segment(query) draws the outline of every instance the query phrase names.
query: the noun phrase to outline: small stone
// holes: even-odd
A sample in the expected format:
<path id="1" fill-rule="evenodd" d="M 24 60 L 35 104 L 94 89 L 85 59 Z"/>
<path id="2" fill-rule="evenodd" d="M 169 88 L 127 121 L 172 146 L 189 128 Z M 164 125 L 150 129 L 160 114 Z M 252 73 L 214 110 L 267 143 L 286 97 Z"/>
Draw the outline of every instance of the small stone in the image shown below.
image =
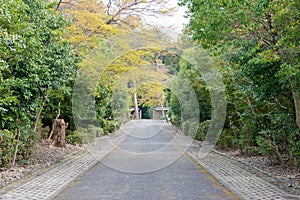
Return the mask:
<path id="1" fill-rule="evenodd" d="M 286 183 L 287 186 L 289 187 L 293 187 L 292 181 L 291 180 L 287 180 Z"/>

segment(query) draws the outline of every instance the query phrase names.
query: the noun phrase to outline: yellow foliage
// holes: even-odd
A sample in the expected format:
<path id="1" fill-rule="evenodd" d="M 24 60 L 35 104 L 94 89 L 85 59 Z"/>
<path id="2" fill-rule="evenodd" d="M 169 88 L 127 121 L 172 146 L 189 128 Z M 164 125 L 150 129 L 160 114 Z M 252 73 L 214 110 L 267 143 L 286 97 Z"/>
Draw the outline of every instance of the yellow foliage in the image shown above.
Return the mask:
<path id="1" fill-rule="evenodd" d="M 138 88 L 138 93 L 140 94 L 141 98 L 139 99 L 139 103 L 151 107 L 157 105 L 163 105 L 165 100 L 164 92 L 162 91 L 167 87 L 161 83 L 157 81 L 153 81 L 142 85 Z"/>
<path id="2" fill-rule="evenodd" d="M 64 36 L 69 39 L 77 49 L 78 54 L 84 56 L 92 51 L 96 47 L 99 40 L 107 39 L 109 36 L 117 34 L 123 31 L 114 26 L 108 25 L 106 24 L 107 16 L 105 12 L 105 8 L 101 1 L 93 0 L 81 0 L 76 3 L 71 4 L 69 8 L 65 10 L 66 15 L 71 19 L 72 23 L 68 29 L 68 33 Z"/>
<path id="3" fill-rule="evenodd" d="M 135 82 L 139 87 L 134 89 L 145 97 L 141 101 L 151 104 L 161 104 L 164 99 L 163 91 L 164 87 L 163 84 L 168 78 L 163 71 L 156 66 L 155 61 L 155 55 L 170 44 L 168 40 L 157 30 L 142 26 L 142 17 L 133 13 L 129 13 L 129 9 L 124 9 L 127 13 L 113 16 L 114 20 L 121 20 L 123 23 L 108 23 L 113 17 L 109 14 L 107 5 L 103 5 L 102 1 L 94 0 L 78 0 L 69 4 L 70 6 L 65 11 L 66 15 L 70 18 L 72 22 L 64 38 L 69 39 L 77 49 L 77 53 L 83 58 L 81 63 L 79 63 L 79 73 L 78 77 L 82 79 L 90 90 L 94 92 L 97 85 L 104 85 L 111 89 L 122 86 L 125 90 L 129 91 L 130 89 L 126 88 L 129 81 Z M 152 0 L 141 0 L 138 7 L 164 3 L 167 0 L 159 0 L 156 2 Z M 132 4 L 135 0 L 118 0 L 121 7 L 115 5 L 114 10 Z M 95 96 L 100 98 L 100 94 L 94 93 Z M 153 12 L 159 13 L 160 9 L 157 10 Z M 116 3 L 116 1 L 111 2 Z"/>

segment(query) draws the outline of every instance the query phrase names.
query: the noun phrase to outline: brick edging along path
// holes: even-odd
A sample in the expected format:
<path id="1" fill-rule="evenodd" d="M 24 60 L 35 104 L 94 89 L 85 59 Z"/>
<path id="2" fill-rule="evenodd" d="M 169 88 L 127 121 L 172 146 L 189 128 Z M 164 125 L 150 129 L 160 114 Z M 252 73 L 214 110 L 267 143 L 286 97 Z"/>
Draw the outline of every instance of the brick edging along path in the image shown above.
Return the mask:
<path id="1" fill-rule="evenodd" d="M 117 134 L 110 138 L 106 137 L 100 138 L 93 143 L 87 145 L 87 150 L 91 152 L 85 152 L 84 154 L 78 155 L 65 162 L 64 162 L 40 175 L 23 181 L 19 186 L 13 189 L 9 190 L 3 189 L 0 193 L 4 194 L 0 198 L 0 200 L 43 200 L 52 199 L 78 177 L 83 174 L 98 163 L 102 159 L 115 149 L 124 139 L 122 135 Z"/>
<path id="2" fill-rule="evenodd" d="M 3 200 L 38 200 L 49 199 L 53 197 L 60 191 L 81 174 L 96 164 L 97 162 L 93 156 L 88 153 L 79 156 L 45 173 L 40 176 L 38 176 L 15 189 L 9 191 L 3 195 L 0 199 Z"/>
<path id="3" fill-rule="evenodd" d="M 206 169 L 216 178 L 230 190 L 242 199 L 247 200 L 293 200 L 300 199 L 300 196 L 295 195 L 291 195 L 267 181 L 257 176 L 256 173 L 243 169 L 238 162 L 231 159 L 225 156 L 220 155 L 214 152 L 210 152 L 207 156 L 203 158 L 199 158 L 197 154 L 199 152 L 187 152 L 191 157 Z"/>

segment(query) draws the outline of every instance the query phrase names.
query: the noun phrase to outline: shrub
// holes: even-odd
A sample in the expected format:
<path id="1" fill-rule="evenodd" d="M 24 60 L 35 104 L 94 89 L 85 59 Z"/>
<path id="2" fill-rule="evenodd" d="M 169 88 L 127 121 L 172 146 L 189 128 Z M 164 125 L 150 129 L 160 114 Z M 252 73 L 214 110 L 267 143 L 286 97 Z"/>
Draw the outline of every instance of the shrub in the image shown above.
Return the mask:
<path id="1" fill-rule="evenodd" d="M 118 123 L 115 121 L 108 121 L 108 127 L 109 127 L 108 131 L 111 133 L 116 132 L 114 131 L 118 130 L 119 126 L 118 128 Z"/>
<path id="2" fill-rule="evenodd" d="M 15 146 L 15 143 L 14 134 L 11 132 L 7 130 L 0 130 L 0 166 L 2 167 L 7 166 L 11 162 L 15 149 L 14 144 Z"/>
<path id="3" fill-rule="evenodd" d="M 181 128 L 181 129 L 185 136 L 186 135 L 188 134 L 189 125 L 189 122 L 187 121 L 185 122 L 183 122 Z"/>
<path id="4" fill-rule="evenodd" d="M 239 141 L 240 129 L 233 125 L 230 126 L 232 127 L 223 129 L 222 133 L 219 140 L 218 141 L 217 146 L 225 149 L 236 148 L 241 149 L 240 144 L 239 146 Z"/>
<path id="5" fill-rule="evenodd" d="M 86 128 L 78 127 L 77 130 L 79 133 L 87 133 L 88 132 Z"/>
<path id="6" fill-rule="evenodd" d="M 93 125 L 89 125 L 87 130 L 88 132 L 88 134 L 89 142 L 93 142 L 95 140 L 96 136 L 96 132 L 95 128 L 97 128 Z"/>
<path id="7" fill-rule="evenodd" d="M 178 127 L 180 125 L 181 119 L 181 118 L 175 115 L 171 114 L 170 117 L 170 122 L 174 125 Z"/>
<path id="8" fill-rule="evenodd" d="M 78 144 L 80 145 L 89 143 L 91 140 L 89 134 L 86 132 L 80 132 L 77 130 L 75 131 L 71 134 L 67 135 L 66 138 L 67 143 L 75 145 Z"/>
<path id="9" fill-rule="evenodd" d="M 75 131 L 71 134 L 68 134 L 66 137 L 66 142 L 69 144 L 74 144 L 72 145 L 80 144 L 81 146 L 82 142 L 81 137 L 78 132 L 79 131 Z"/>
<path id="10" fill-rule="evenodd" d="M 120 117 L 117 117 L 113 120 L 117 121 L 118 125 L 118 127 L 122 126 L 124 124 L 128 121 L 128 119 Z"/>
<path id="11" fill-rule="evenodd" d="M 269 117 L 270 119 L 270 125 L 268 129 L 264 129 L 260 131 L 256 140 L 258 147 L 258 152 L 269 157 L 270 159 L 278 161 L 283 165 L 290 163 L 299 166 L 300 164 L 300 157 L 299 153 L 300 147 L 299 137 L 300 137 L 299 131 L 293 121 L 293 116 L 285 113 L 277 113 L 274 115 Z"/>
<path id="12" fill-rule="evenodd" d="M 25 127 L 19 131 L 21 131 L 19 142 L 18 151 L 18 156 L 17 160 L 21 163 L 25 164 L 28 163 L 31 155 L 34 151 L 34 148 L 33 148 L 38 138 L 38 136 L 31 128 L 27 128 Z"/>
<path id="13" fill-rule="evenodd" d="M 47 139 L 49 136 L 50 130 L 49 126 L 45 126 L 47 127 L 41 129 L 41 132 L 40 139 Z"/>
<path id="14" fill-rule="evenodd" d="M 207 120 L 203 122 L 198 124 L 198 128 L 197 132 L 195 136 L 195 139 L 203 141 L 204 140 L 209 128 L 211 121 L 212 120 Z"/>
<path id="15" fill-rule="evenodd" d="M 96 137 L 99 137 L 104 135 L 104 133 L 103 129 L 99 127 L 96 127 L 94 128 L 96 132 Z"/>
<path id="16" fill-rule="evenodd" d="M 197 128 L 198 121 L 194 119 L 189 119 L 183 123 L 182 126 L 182 130 L 184 134 L 185 135 L 193 137 L 196 135 L 197 130 L 198 126 Z"/>
<path id="17" fill-rule="evenodd" d="M 109 131 L 108 121 L 105 119 L 101 118 L 102 119 L 99 119 L 100 126 L 103 130 L 105 136 Z"/>

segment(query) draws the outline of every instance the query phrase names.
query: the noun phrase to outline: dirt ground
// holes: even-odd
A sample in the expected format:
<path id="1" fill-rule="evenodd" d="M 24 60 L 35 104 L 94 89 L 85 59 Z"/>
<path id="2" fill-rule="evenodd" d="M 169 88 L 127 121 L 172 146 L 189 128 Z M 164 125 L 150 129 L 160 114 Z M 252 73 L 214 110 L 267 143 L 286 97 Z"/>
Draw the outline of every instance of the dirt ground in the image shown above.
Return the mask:
<path id="1" fill-rule="evenodd" d="M 69 156 L 73 155 L 83 149 L 82 147 L 71 145 L 66 144 L 66 148 L 59 148 L 51 146 L 49 141 L 42 141 L 36 145 L 34 153 L 32 157 L 27 165 L 22 165 L 18 164 L 14 167 L 4 168 L 0 168 L 0 188 L 14 181 L 21 179 L 30 174 L 40 169 L 46 168 L 60 161 Z"/>
<path id="2" fill-rule="evenodd" d="M 224 150 L 218 149 L 217 151 L 242 163 L 248 166 L 250 166 L 259 170 L 266 174 L 279 180 L 289 187 L 293 187 L 299 189 L 300 189 L 300 168 L 298 168 L 294 166 L 288 166 L 284 167 L 279 164 L 280 163 L 275 163 L 268 158 L 263 156 L 248 156 L 244 155 L 238 150 Z"/>

